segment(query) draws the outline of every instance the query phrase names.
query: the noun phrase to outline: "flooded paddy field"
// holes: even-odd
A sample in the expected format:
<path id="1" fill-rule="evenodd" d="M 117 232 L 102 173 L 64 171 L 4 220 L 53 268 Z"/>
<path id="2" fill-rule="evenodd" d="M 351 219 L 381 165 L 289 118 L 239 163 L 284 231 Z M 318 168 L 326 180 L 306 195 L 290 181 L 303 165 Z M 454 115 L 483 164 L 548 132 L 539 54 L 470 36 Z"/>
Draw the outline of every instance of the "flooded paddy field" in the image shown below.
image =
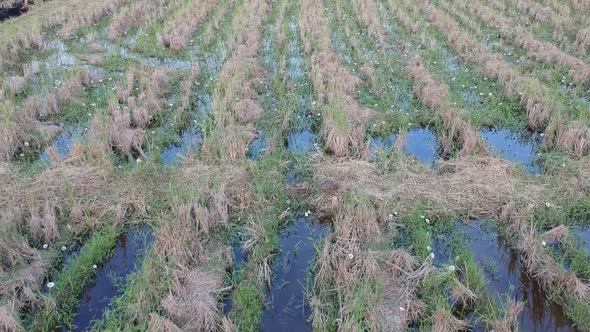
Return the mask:
<path id="1" fill-rule="evenodd" d="M 511 1 L 309 0 L 112 0 L 106 1 L 58 0 L 30 2 L 0 0 L 0 331 L 590 331 L 590 110 L 587 99 L 590 92 L 590 8 L 581 1 Z"/>

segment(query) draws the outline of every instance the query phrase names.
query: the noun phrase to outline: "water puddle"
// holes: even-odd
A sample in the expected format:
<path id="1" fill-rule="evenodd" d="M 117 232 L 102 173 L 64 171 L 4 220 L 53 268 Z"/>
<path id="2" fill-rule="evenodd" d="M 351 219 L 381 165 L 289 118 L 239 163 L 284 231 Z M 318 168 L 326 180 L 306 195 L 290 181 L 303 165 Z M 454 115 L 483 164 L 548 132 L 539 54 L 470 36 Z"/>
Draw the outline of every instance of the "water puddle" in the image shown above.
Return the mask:
<path id="1" fill-rule="evenodd" d="M 174 144 L 169 146 L 162 152 L 161 156 L 162 160 L 165 165 L 169 165 L 173 164 L 180 159 L 180 157 L 189 155 L 192 151 L 198 148 L 203 139 L 202 135 L 194 128 L 190 128 L 183 131 L 181 136 L 181 142 L 178 144 Z"/>
<path id="2" fill-rule="evenodd" d="M 404 151 L 409 154 L 412 155 L 420 161 L 427 165 L 433 167 L 438 154 L 439 142 L 435 133 L 430 128 L 418 128 L 409 132 L 404 143 Z"/>
<path id="3" fill-rule="evenodd" d="M 286 175 L 285 178 L 285 182 L 287 185 L 292 184 L 292 185 L 301 183 L 302 182 L 302 178 L 300 174 L 299 174 L 293 170 L 289 170 Z"/>
<path id="4" fill-rule="evenodd" d="M 315 150 L 317 144 L 316 139 L 316 135 L 312 131 L 308 130 L 301 130 L 303 131 L 292 132 L 287 138 L 287 146 L 289 151 L 294 152 L 301 154 L 309 153 Z"/>
<path id="5" fill-rule="evenodd" d="M 404 152 L 414 157 L 421 162 L 430 167 L 434 167 L 438 154 L 438 150 L 440 145 L 436 134 L 429 128 L 418 128 L 410 131 L 405 138 L 403 148 Z M 393 150 L 397 142 L 398 138 L 398 134 L 393 134 L 384 138 L 376 137 L 371 137 L 369 148 L 369 159 L 375 159 L 379 154 L 389 152 Z"/>
<path id="6" fill-rule="evenodd" d="M 304 58 L 300 55 L 300 51 L 299 44 L 295 41 L 289 41 L 289 60 L 287 73 L 289 78 L 293 80 L 303 79 L 305 77 L 304 66 Z"/>
<path id="7" fill-rule="evenodd" d="M 576 331 L 571 322 L 565 315 L 562 308 L 555 303 L 547 301 L 544 291 L 537 281 L 532 278 L 525 270 L 521 263 L 518 253 L 507 246 L 504 240 L 490 227 L 477 220 L 469 224 L 457 223 L 458 231 L 463 234 L 465 245 L 467 245 L 487 280 L 487 286 L 488 294 L 492 295 L 499 301 L 505 302 L 506 295 L 513 299 L 523 301 L 525 305 L 524 309 L 518 316 L 519 329 L 523 331 Z"/>
<path id="8" fill-rule="evenodd" d="M 60 70 L 64 67 L 70 67 L 75 65 L 77 61 L 74 55 L 68 51 L 67 47 L 61 40 L 55 39 L 48 43 L 48 49 L 54 50 L 55 54 L 50 57 L 45 61 L 45 65 L 47 70 Z"/>
<path id="9" fill-rule="evenodd" d="M 71 241 L 70 245 L 65 247 L 66 248 L 65 252 L 62 246 L 62 251 L 64 251 L 64 256 L 63 254 L 62 261 L 62 265 L 65 267 L 69 266 L 74 260 L 79 252 L 82 246 L 82 242 L 81 241 L 76 239 Z"/>
<path id="10" fill-rule="evenodd" d="M 311 312 L 307 299 L 307 283 L 310 267 L 316 253 L 315 244 L 327 235 L 328 227 L 303 216 L 298 216 L 294 222 L 283 230 L 279 242 L 281 250 L 276 258 L 272 287 L 268 294 L 269 303 L 267 303 L 262 319 L 260 331 L 279 331 L 283 330 L 298 331 L 311 331 L 312 327 L 307 322 Z"/>
<path id="11" fill-rule="evenodd" d="M 516 162 L 524 166 L 528 173 L 539 174 L 541 171 L 540 165 L 535 164 L 536 151 L 540 144 L 540 140 L 537 135 L 527 136 L 518 134 L 507 129 L 486 129 L 481 132 L 488 144 L 498 153 L 504 158 L 514 162 Z"/>
<path id="12" fill-rule="evenodd" d="M 88 329 L 93 321 L 101 319 L 105 310 L 111 304 L 111 300 L 124 292 L 121 284 L 125 282 L 128 275 L 134 272 L 136 268 L 140 265 L 149 245 L 153 240 L 153 234 L 151 230 L 148 226 L 142 226 L 144 227 L 132 229 L 118 239 L 113 255 L 103 266 L 100 266 L 94 284 L 87 287 L 82 296 L 78 310 L 73 321 L 74 331 L 83 331 Z"/>
<path id="13" fill-rule="evenodd" d="M 252 159 L 255 160 L 263 156 L 266 152 L 268 144 L 268 141 L 263 131 L 261 129 L 255 133 L 255 137 L 249 144 L 247 152 L 247 156 Z"/>
<path id="14" fill-rule="evenodd" d="M 370 137 L 369 144 L 369 160 L 375 160 L 380 154 L 388 152 L 393 150 L 398 138 L 398 134 L 392 134 L 386 137 Z"/>
<path id="15" fill-rule="evenodd" d="M 54 139 L 50 147 L 57 153 L 57 157 L 62 160 L 70 156 L 73 147 L 75 143 L 81 139 L 83 135 L 83 130 L 79 127 L 67 126 L 69 127 L 64 127 L 63 131 Z M 48 152 L 48 147 L 41 154 L 40 158 L 44 161 L 49 162 L 52 160 Z"/>
<path id="16" fill-rule="evenodd" d="M 247 252 L 242 249 L 242 244 L 241 235 L 239 232 L 236 236 L 236 238 L 231 245 L 232 249 L 233 265 L 231 271 L 228 271 L 228 274 L 234 281 L 238 279 L 241 269 L 247 258 Z M 229 314 L 232 308 L 233 302 L 232 296 L 229 292 L 225 297 L 223 303 L 223 311 L 225 315 Z"/>
<path id="17" fill-rule="evenodd" d="M 8 19 L 20 16 L 26 13 L 28 9 L 24 9 L 19 7 L 15 7 L 7 8 L 0 7 L 0 22 L 1 22 Z"/>
<path id="18" fill-rule="evenodd" d="M 198 96 L 197 101 L 197 111 L 204 114 L 208 114 L 211 112 L 212 108 L 213 101 L 211 95 L 207 93 Z"/>
<path id="19" fill-rule="evenodd" d="M 583 246 L 586 250 L 589 255 L 590 253 L 590 227 L 576 227 L 574 230 L 577 235 L 582 239 L 582 244 Z"/>

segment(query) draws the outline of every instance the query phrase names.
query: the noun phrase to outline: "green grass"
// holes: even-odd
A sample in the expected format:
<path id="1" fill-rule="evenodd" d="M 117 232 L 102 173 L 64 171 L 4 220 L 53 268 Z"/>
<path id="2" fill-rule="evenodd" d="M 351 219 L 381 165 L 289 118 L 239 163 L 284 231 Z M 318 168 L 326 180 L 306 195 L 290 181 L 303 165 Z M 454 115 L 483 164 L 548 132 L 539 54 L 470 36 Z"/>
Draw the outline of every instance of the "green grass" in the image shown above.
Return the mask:
<path id="1" fill-rule="evenodd" d="M 246 279 L 241 282 L 237 285 L 232 297 L 232 316 L 239 331 L 257 331 L 263 311 L 264 295 L 259 284 Z"/>
<path id="2" fill-rule="evenodd" d="M 450 15 L 472 35 L 474 39 L 485 45 L 490 43 L 491 47 L 491 51 L 503 54 L 508 61 L 513 64 L 515 68 L 525 75 L 528 75 L 539 81 L 529 80 L 531 93 L 537 89 L 536 85 L 540 83 L 548 87 L 552 93 L 551 97 L 559 108 L 573 118 L 578 118 L 585 123 L 590 123 L 590 114 L 588 111 L 588 102 L 580 99 L 587 91 L 590 87 L 584 83 L 575 85 L 564 91 L 564 83 L 561 78 L 566 77 L 566 83 L 570 81 L 568 73 L 570 69 L 554 64 L 546 64 L 539 60 L 533 61 L 533 65 L 522 65 L 519 59 L 523 57 L 530 56 L 527 50 L 520 46 L 510 44 L 510 42 L 497 37 L 499 34 L 499 30 L 491 26 L 486 25 L 479 16 L 471 15 L 471 19 L 478 23 L 479 27 L 478 32 L 467 28 L 465 23 L 460 20 L 456 15 Z"/>
<path id="3" fill-rule="evenodd" d="M 332 48 L 340 55 L 342 60 L 340 64 L 357 76 L 365 78 L 358 87 L 357 99 L 361 105 L 377 111 L 376 115 L 369 123 L 368 131 L 370 135 L 381 136 L 387 136 L 394 132 L 405 131 L 428 124 L 428 112 L 412 94 L 412 83 L 403 72 L 403 64 L 399 60 L 401 54 L 395 47 L 385 50 L 376 46 L 376 41 L 368 35 L 367 29 L 361 27 L 357 20 L 352 19 L 338 20 L 331 8 L 338 6 L 342 8 L 347 17 L 355 17 L 351 2 L 339 1 L 326 1 L 327 7 L 326 15 L 332 36 Z M 363 77 L 363 67 L 371 68 L 372 74 L 368 77 Z M 360 46 L 352 48 L 351 39 Z M 352 31 L 350 35 L 346 34 L 345 27 Z"/>
<path id="4" fill-rule="evenodd" d="M 50 331 L 61 326 L 71 328 L 71 324 L 82 293 L 87 284 L 95 277 L 96 271 L 93 267 L 94 264 L 99 264 L 107 259 L 111 255 L 114 248 L 116 239 L 121 233 L 121 228 L 113 225 L 108 225 L 101 230 L 95 232 L 85 245 L 81 248 L 80 252 L 72 262 L 63 270 L 54 277 L 55 287 L 49 290 L 48 297 L 56 302 L 56 307 L 48 306 L 42 309 L 36 316 L 29 328 L 33 330 L 44 331 Z"/>

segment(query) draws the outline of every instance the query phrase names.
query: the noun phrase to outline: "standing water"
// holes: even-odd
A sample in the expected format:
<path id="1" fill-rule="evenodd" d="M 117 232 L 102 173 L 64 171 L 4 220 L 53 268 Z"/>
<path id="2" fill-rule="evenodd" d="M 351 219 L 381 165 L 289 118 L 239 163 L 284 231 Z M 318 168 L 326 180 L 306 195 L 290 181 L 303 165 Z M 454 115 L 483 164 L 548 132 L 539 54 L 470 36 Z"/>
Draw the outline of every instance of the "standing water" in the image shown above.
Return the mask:
<path id="1" fill-rule="evenodd" d="M 463 234 L 466 243 L 487 280 L 487 291 L 499 301 L 504 300 L 507 296 L 514 300 L 524 302 L 525 306 L 518 316 L 518 326 L 521 331 L 576 331 L 571 322 L 565 315 L 563 309 L 557 304 L 548 300 L 545 293 L 539 284 L 525 269 L 517 252 L 506 245 L 505 241 L 492 230 L 485 230 L 485 224 L 478 221 L 467 224 L 458 223 L 458 227 Z"/>
<path id="2" fill-rule="evenodd" d="M 268 141 L 263 131 L 261 130 L 256 131 L 254 139 L 250 143 L 248 147 L 247 154 L 248 157 L 254 160 L 258 159 L 265 155 L 268 145 Z"/>
<path id="3" fill-rule="evenodd" d="M 311 326 L 307 323 L 310 313 L 310 308 L 306 296 L 306 283 L 310 266 L 316 252 L 315 247 L 316 243 L 327 235 L 327 227 L 303 216 L 298 216 L 295 221 L 282 232 L 280 240 L 281 249 L 276 259 L 274 277 L 271 290 L 268 295 L 270 302 L 263 313 L 261 331 L 311 331 Z"/>
<path id="4" fill-rule="evenodd" d="M 190 152 L 198 147 L 202 141 L 202 136 L 195 128 L 190 128 L 183 131 L 181 140 L 180 144 L 174 144 L 169 146 L 162 152 L 161 156 L 162 160 L 165 165 L 170 165 L 178 161 L 181 156 L 187 156 Z"/>
<path id="5" fill-rule="evenodd" d="M 1 22 L 10 18 L 17 17 L 27 12 L 27 9 L 23 9 L 18 7 L 6 8 L 0 7 L 0 22 Z"/>
<path id="6" fill-rule="evenodd" d="M 111 303 L 112 299 L 122 294 L 123 289 L 121 285 L 131 273 L 133 273 L 141 262 L 149 245 L 153 240 L 153 235 L 151 229 L 147 226 L 131 230 L 125 234 L 119 237 L 112 257 L 102 266 L 97 274 L 94 284 L 87 287 L 82 296 L 78 311 L 73 320 L 74 331 L 84 331 L 88 329 L 95 320 L 101 319 L 105 310 Z"/>
<path id="7" fill-rule="evenodd" d="M 65 127 L 63 131 L 55 138 L 51 144 L 51 146 L 57 154 L 60 160 L 66 158 L 71 154 L 73 146 L 76 141 L 82 137 L 82 131 L 81 127 L 75 127 L 71 126 L 69 127 Z M 41 160 L 49 162 L 51 159 L 46 148 L 46 150 L 41 153 Z"/>
<path id="8" fill-rule="evenodd" d="M 587 253 L 590 254 L 590 227 L 586 226 L 584 227 L 576 227 L 574 230 L 577 235 L 581 237 L 582 241 L 582 244 L 586 250 Z"/>
<path id="9" fill-rule="evenodd" d="M 407 135 L 404 142 L 403 149 L 404 152 L 412 156 L 429 167 L 434 167 L 438 154 L 438 150 L 440 145 L 436 135 L 430 128 L 417 128 L 410 131 Z M 370 138 L 369 155 L 370 159 L 375 159 L 379 153 L 387 152 L 393 150 L 398 139 L 398 135 L 393 134 L 385 138 L 373 137 Z"/>
<path id="10" fill-rule="evenodd" d="M 519 135 L 507 129 L 488 129 L 482 131 L 482 134 L 490 146 L 505 159 L 522 164 L 529 173 L 538 174 L 541 172 L 539 165 L 535 164 L 534 159 L 536 155 L 536 150 L 539 145 L 538 140 L 533 137 L 527 137 L 523 135 Z"/>

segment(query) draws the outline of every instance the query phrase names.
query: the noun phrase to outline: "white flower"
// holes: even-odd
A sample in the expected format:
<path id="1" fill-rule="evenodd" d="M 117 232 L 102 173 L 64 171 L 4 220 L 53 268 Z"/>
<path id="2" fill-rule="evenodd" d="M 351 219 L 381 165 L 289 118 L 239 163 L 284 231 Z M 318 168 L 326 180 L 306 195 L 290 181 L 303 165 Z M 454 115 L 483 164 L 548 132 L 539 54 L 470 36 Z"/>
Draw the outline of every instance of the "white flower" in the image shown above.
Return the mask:
<path id="1" fill-rule="evenodd" d="M 97 269 L 97 265 L 95 264 L 93 264 L 92 268 L 95 269 Z"/>
<path id="2" fill-rule="evenodd" d="M 54 282 L 48 282 L 46 286 L 48 286 L 46 287 L 50 289 L 52 288 L 56 285 L 55 284 Z"/>
<path id="3" fill-rule="evenodd" d="M 541 243 L 544 248 L 546 246 L 546 242 L 544 241 L 541 242 Z"/>
<path id="4" fill-rule="evenodd" d="M 427 251 L 430 251 L 428 252 L 432 251 L 432 248 L 430 246 L 427 246 Z"/>
<path id="5" fill-rule="evenodd" d="M 403 307 L 399 307 L 399 310 L 403 312 L 405 311 L 405 308 Z"/>
<path id="6" fill-rule="evenodd" d="M 425 216 L 424 215 L 420 215 L 421 220 L 422 219 L 425 219 Z"/>
<path id="7" fill-rule="evenodd" d="M 432 260 L 433 258 L 434 260 L 435 254 L 431 252 L 429 255 L 429 256 Z"/>
<path id="8" fill-rule="evenodd" d="M 137 163 L 141 163 L 142 161 L 139 157 L 136 161 Z"/>
<path id="9" fill-rule="evenodd" d="M 394 215 L 393 217 L 393 214 L 390 213 L 388 216 L 389 219 L 393 219 Z"/>
<path id="10" fill-rule="evenodd" d="M 546 207 L 550 207 L 552 205 L 548 202 L 546 202 L 545 205 Z"/>
<path id="11" fill-rule="evenodd" d="M 31 144 L 29 142 L 25 142 L 24 145 L 26 147 L 27 147 Z"/>
<path id="12" fill-rule="evenodd" d="M 430 224 L 430 220 L 429 219 L 425 219 L 425 222 L 428 224 Z"/>
<path id="13" fill-rule="evenodd" d="M 66 251 L 67 249 L 67 247 L 66 246 L 62 246 L 61 249 L 62 251 Z"/>
<path id="14" fill-rule="evenodd" d="M 448 268 L 450 272 L 454 272 L 456 269 L 454 265 L 450 265 Z"/>
<path id="15" fill-rule="evenodd" d="M 348 256 L 348 257 L 351 261 L 354 257 L 354 256 L 351 252 Z"/>
<path id="16" fill-rule="evenodd" d="M 43 244 L 42 248 L 43 246 L 43 249 L 47 249 L 48 248 L 48 244 Z"/>

